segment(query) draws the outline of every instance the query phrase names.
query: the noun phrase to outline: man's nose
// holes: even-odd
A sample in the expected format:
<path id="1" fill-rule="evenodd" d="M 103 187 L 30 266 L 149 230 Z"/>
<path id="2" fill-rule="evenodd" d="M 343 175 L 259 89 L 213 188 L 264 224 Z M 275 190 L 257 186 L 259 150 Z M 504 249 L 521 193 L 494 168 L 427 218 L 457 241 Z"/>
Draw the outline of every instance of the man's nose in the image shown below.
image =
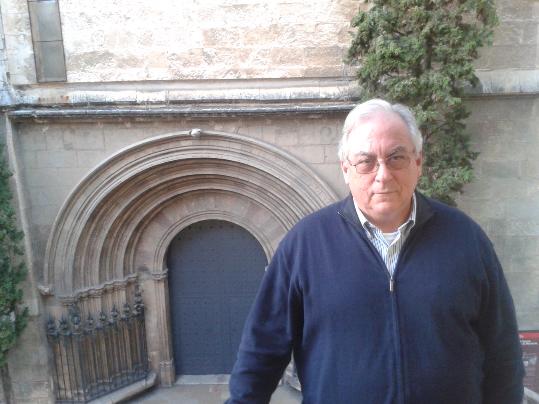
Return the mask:
<path id="1" fill-rule="evenodd" d="M 391 173 L 386 164 L 385 161 L 378 161 L 377 164 L 375 179 L 377 181 L 383 181 L 388 179 L 391 178 Z"/>

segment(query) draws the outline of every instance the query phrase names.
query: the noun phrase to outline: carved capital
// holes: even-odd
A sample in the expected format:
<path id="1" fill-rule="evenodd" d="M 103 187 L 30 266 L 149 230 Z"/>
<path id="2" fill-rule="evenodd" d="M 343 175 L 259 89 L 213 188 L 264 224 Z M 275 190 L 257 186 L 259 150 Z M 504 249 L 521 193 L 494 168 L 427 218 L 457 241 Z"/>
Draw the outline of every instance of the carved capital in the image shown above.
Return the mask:
<path id="1" fill-rule="evenodd" d="M 163 271 L 157 272 L 152 272 L 150 273 L 151 277 L 154 281 L 161 281 L 167 278 L 168 276 L 168 270 L 166 267 Z"/>
<path id="2" fill-rule="evenodd" d="M 46 285 L 40 284 L 37 286 L 38 290 L 42 296 L 53 296 L 54 294 L 52 285 Z"/>

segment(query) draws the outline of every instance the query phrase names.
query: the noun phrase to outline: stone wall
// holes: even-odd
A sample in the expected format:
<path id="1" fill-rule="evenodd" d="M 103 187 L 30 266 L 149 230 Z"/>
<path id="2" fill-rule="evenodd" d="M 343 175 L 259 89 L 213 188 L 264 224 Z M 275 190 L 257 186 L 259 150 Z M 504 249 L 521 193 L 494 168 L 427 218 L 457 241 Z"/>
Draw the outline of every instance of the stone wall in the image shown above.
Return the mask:
<path id="1" fill-rule="evenodd" d="M 534 0 L 497 0 L 496 3 L 500 23 L 496 30 L 493 46 L 484 48 L 480 51 L 481 57 L 476 66 L 480 69 L 492 69 L 496 70 L 509 69 L 536 69 L 539 65 L 538 31 L 539 9 L 539 3 Z"/>
<path id="2" fill-rule="evenodd" d="M 5 47 L 8 58 L 7 68 L 10 83 L 14 85 L 21 84 L 35 83 L 36 79 L 34 59 L 32 44 L 32 37 L 30 27 L 30 20 L 26 1 L 10 0 L 2 0 L 0 3 L 2 20 L 5 37 Z"/>
<path id="3" fill-rule="evenodd" d="M 217 0 L 201 2 L 187 1 L 181 3 L 133 1 L 127 2 L 120 1 L 98 0 L 89 8 L 79 1 L 60 2 L 69 81 L 80 82 L 142 80 L 259 78 L 341 76 L 345 68 L 342 58 L 349 39 L 348 30 L 350 17 L 358 6 L 357 2 L 349 0 L 317 0 L 308 4 L 301 1 L 285 1 Z"/>
<path id="4" fill-rule="evenodd" d="M 469 122 L 469 130 L 473 135 L 472 139 L 474 147 L 480 154 L 474 166 L 476 179 L 466 187 L 458 202 L 458 206 L 479 222 L 493 241 L 510 285 L 517 310 L 520 329 L 539 329 L 539 301 L 538 297 L 539 277 L 539 205 L 536 200 L 539 196 L 539 165 L 537 161 L 537 152 L 539 148 L 539 97 L 535 97 L 495 98 L 473 100 L 468 103 L 473 112 Z"/>
<path id="5" fill-rule="evenodd" d="M 69 82 L 100 82 L 117 81 L 225 79 L 347 76 L 351 70 L 342 62 L 350 39 L 350 19 L 363 4 L 353 0 L 318 0 L 306 7 L 303 1 L 286 1 L 214 0 L 201 3 L 190 1 L 171 7 L 171 3 L 163 1 L 149 3 L 141 1 L 127 2 L 98 0 L 93 8 L 85 7 L 82 1 L 59 2 Z M 497 0 L 500 22 L 493 46 L 481 51 L 481 58 L 476 65 L 480 69 L 535 69 L 538 63 L 537 36 L 538 3 L 533 0 Z M 16 0 L 2 0 L 2 14 L 6 31 L 6 47 L 10 56 L 9 68 L 13 84 L 23 84 L 35 82 L 34 64 L 27 4 Z"/>
<path id="6" fill-rule="evenodd" d="M 159 135 L 194 128 L 208 129 L 241 134 L 268 142 L 285 150 L 309 165 L 341 196 L 346 193 L 339 169 L 336 148 L 343 115 L 333 117 L 287 118 L 282 117 L 259 119 L 252 118 L 232 119 L 181 120 L 166 122 L 137 122 L 133 121 L 119 122 L 96 122 L 90 123 L 68 122 L 21 123 L 16 126 L 17 138 L 16 146 L 21 168 L 21 177 L 27 200 L 30 232 L 35 259 L 33 265 L 40 280 L 46 244 L 54 219 L 70 191 L 97 165 L 121 149 L 142 140 Z"/>
<path id="7" fill-rule="evenodd" d="M 35 257 L 34 268 L 42 268 L 46 242 L 55 217 L 70 191 L 97 165 L 122 148 L 147 138 L 180 130 L 188 130 L 194 127 L 242 134 L 268 142 L 284 149 L 308 164 L 342 197 L 347 192 L 341 176 L 335 151 L 344 114 L 338 114 L 332 117 L 293 118 L 288 117 L 225 119 L 221 118 L 139 122 L 130 120 L 122 122 L 104 121 L 90 123 L 76 122 L 21 122 L 16 126 L 17 142 L 22 179 L 27 196 L 31 238 Z M 534 157 L 539 146 L 537 134 L 539 101 L 537 97 L 472 99 L 468 103 L 472 111 L 469 126 L 474 147 L 481 153 L 475 165 L 476 180 L 466 187 L 458 202 L 460 207 L 480 223 L 494 242 L 514 294 L 521 328 L 538 328 L 536 291 L 528 286 L 539 284 L 535 263 L 538 258 L 536 245 L 539 240 L 539 207 L 533 202 L 537 194 L 538 167 Z"/>

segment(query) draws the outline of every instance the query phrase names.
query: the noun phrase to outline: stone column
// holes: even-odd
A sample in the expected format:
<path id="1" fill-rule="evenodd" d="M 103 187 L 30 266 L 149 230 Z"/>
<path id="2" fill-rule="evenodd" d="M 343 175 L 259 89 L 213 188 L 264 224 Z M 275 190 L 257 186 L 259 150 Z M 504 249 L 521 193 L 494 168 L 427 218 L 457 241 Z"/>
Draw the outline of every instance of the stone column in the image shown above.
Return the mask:
<path id="1" fill-rule="evenodd" d="M 143 290 L 146 308 L 145 317 L 148 348 L 151 366 L 158 376 L 160 385 L 171 386 L 175 381 L 175 371 L 173 357 L 169 313 L 168 280 L 167 270 L 160 272 L 152 272 L 148 278 L 142 281 Z"/>

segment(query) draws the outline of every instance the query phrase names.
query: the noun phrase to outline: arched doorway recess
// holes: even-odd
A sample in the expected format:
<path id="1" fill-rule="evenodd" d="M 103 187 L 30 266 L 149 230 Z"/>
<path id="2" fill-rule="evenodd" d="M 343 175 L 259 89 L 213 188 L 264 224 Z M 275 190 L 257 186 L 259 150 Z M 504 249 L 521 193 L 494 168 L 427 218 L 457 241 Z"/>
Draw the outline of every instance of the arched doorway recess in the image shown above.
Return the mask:
<path id="1" fill-rule="evenodd" d="M 57 216 L 48 242 L 41 290 L 51 311 L 76 301 L 84 312 L 85 308 L 97 309 L 119 303 L 129 295 L 135 280 L 141 284 L 146 305 L 146 319 L 148 346 L 151 363 L 164 384 L 173 383 L 175 375 L 172 351 L 166 257 L 167 249 L 176 234 L 191 224 L 204 220 L 225 220 L 243 227 L 257 239 L 269 261 L 281 237 L 303 216 L 336 200 L 336 195 L 311 169 L 298 160 L 272 145 L 240 135 L 220 132 L 191 130 L 155 137 L 126 148 L 107 159 L 82 180 L 69 196 Z"/>
<path id="2" fill-rule="evenodd" d="M 262 279 L 267 261 L 265 253 L 259 243 L 248 231 L 233 223 L 221 220 L 205 220 L 191 225 L 181 231 L 173 240 L 167 254 L 167 258 L 172 337 L 176 375 L 186 375 L 227 374 L 231 372 L 236 356 L 245 319 Z"/>

